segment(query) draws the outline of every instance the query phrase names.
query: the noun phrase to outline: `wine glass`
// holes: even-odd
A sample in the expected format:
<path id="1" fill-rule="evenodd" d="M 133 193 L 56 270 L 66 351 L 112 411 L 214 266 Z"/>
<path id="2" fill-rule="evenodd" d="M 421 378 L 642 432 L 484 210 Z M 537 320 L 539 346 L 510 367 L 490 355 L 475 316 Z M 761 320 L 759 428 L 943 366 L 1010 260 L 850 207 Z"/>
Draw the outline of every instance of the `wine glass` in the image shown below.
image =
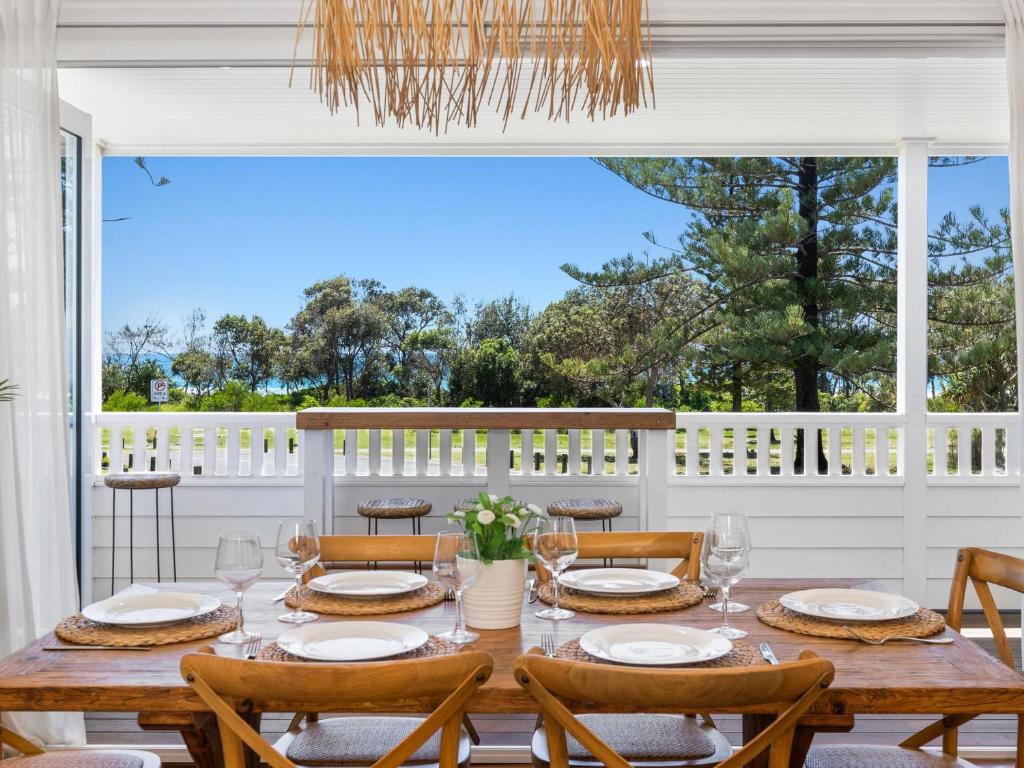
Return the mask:
<path id="1" fill-rule="evenodd" d="M 717 533 L 723 542 L 732 542 L 734 546 L 742 547 L 748 556 L 748 565 L 751 546 L 751 540 L 747 518 L 743 513 L 731 512 L 720 512 L 713 516 L 710 530 Z M 712 610 L 721 612 L 725 610 L 736 613 L 750 610 L 749 605 L 731 600 L 730 585 L 721 587 L 724 595 L 729 592 L 729 600 L 724 599 L 709 606 Z"/>
<path id="2" fill-rule="evenodd" d="M 729 606 L 731 586 L 739 581 L 749 564 L 748 550 L 736 544 L 735 539 L 714 530 L 707 530 L 705 536 L 701 555 L 702 575 L 721 588 L 723 596 L 722 623 L 715 631 L 719 634 L 730 639 L 746 638 L 748 632 L 729 626 Z"/>
<path id="3" fill-rule="evenodd" d="M 236 629 L 219 637 L 220 642 L 232 644 L 243 644 L 249 642 L 254 634 L 244 631 L 243 594 L 260 576 L 263 564 L 263 555 L 258 533 L 249 531 L 234 531 L 220 534 L 215 563 L 215 571 L 218 578 L 230 586 L 237 593 L 237 607 L 238 619 Z"/>
<path id="4" fill-rule="evenodd" d="M 559 607 L 559 575 L 576 560 L 578 553 L 577 537 L 573 519 L 569 517 L 553 517 L 540 520 L 534 534 L 533 551 L 539 562 L 551 573 L 553 592 L 553 606 L 536 612 L 536 617 L 552 620 L 568 619 L 575 616 L 575 612 Z"/>
<path id="5" fill-rule="evenodd" d="M 441 639 L 460 644 L 473 642 L 479 638 L 478 633 L 466 631 L 463 607 L 463 592 L 475 582 L 479 574 L 480 568 L 479 554 L 475 536 L 459 531 L 444 531 L 437 534 L 433 564 L 433 571 L 442 585 L 454 592 L 455 597 L 456 621 L 453 630 L 437 635 Z"/>
<path id="6" fill-rule="evenodd" d="M 315 621 L 319 618 L 318 614 L 302 610 L 302 595 L 301 591 L 303 575 L 318 562 L 320 550 L 315 521 L 279 522 L 275 552 L 278 563 L 294 576 L 296 583 L 296 609 L 277 618 L 281 622 L 297 624 Z"/>

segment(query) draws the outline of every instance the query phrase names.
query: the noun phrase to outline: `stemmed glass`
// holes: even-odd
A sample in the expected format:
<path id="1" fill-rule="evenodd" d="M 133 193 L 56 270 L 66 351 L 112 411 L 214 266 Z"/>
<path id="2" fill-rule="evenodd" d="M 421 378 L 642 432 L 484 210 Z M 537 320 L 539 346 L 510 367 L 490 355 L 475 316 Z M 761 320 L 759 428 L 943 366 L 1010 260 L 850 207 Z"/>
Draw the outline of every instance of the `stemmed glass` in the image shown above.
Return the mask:
<path id="1" fill-rule="evenodd" d="M 479 638 L 478 633 L 466 631 L 463 607 L 463 592 L 475 582 L 480 572 L 479 553 L 475 536 L 459 531 L 444 531 L 437 534 L 433 564 L 433 571 L 442 585 L 454 592 L 455 597 L 456 621 L 453 630 L 437 635 L 441 639 L 460 644 L 473 642 Z"/>
<path id="2" fill-rule="evenodd" d="M 577 537 L 573 519 L 569 517 L 553 517 L 540 520 L 534 533 L 533 544 L 533 552 L 542 565 L 551 573 L 553 592 L 553 606 L 537 611 L 535 615 L 540 618 L 552 620 L 568 619 L 576 616 L 575 612 L 559 607 L 559 575 L 576 560 L 578 553 Z"/>
<path id="3" fill-rule="evenodd" d="M 232 644 L 245 644 L 253 638 L 253 634 L 245 631 L 243 611 L 243 594 L 260 576 L 263 564 L 263 556 L 258 533 L 247 531 L 221 533 L 219 538 L 215 563 L 215 571 L 218 578 L 230 586 L 237 593 L 237 607 L 238 619 L 236 629 L 219 637 L 220 642 Z"/>
<path id="4" fill-rule="evenodd" d="M 749 554 L 751 547 L 751 540 L 747 518 L 743 513 L 731 512 L 720 512 L 713 516 L 710 530 L 719 534 L 723 541 L 728 541 L 743 548 L 749 559 Z M 731 584 L 721 586 L 724 599 L 709 606 L 710 609 L 721 612 L 726 610 L 731 613 L 736 613 L 751 610 L 748 605 L 731 600 Z"/>
<path id="5" fill-rule="evenodd" d="M 275 552 L 279 564 L 294 576 L 296 583 L 296 609 L 277 618 L 280 622 L 299 624 L 315 621 L 319 618 L 318 614 L 302 610 L 302 576 L 318 562 L 320 550 L 315 521 L 279 522 Z"/>
<path id="6" fill-rule="evenodd" d="M 749 564 L 748 549 L 740 545 L 736 539 L 728 533 L 709 529 L 705 534 L 701 556 L 702 568 L 702 575 L 721 588 L 723 596 L 722 625 L 714 631 L 725 637 L 735 639 L 746 637 L 748 632 L 729 626 L 729 607 L 731 587 L 741 579 Z"/>

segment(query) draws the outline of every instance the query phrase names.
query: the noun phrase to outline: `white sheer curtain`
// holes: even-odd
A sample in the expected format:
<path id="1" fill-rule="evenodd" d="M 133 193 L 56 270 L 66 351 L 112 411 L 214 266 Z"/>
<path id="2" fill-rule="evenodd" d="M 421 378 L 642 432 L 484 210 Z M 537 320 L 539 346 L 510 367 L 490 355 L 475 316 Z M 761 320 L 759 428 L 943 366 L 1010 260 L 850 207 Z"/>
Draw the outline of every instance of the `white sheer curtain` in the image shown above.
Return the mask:
<path id="1" fill-rule="evenodd" d="M 1018 385 L 1018 410 L 1024 414 L 1024 375 L 1020 375 L 1024 367 L 1024 0 L 1003 0 L 1006 28 L 1006 52 L 1010 115 L 1010 140 L 1009 149 L 1010 171 L 1011 233 L 1014 261 L 1014 276 Z"/>
<path id="2" fill-rule="evenodd" d="M 56 82 L 56 0 L 0 0 L 0 379 L 9 378 L 20 387 L 14 403 L 0 403 L 0 658 L 18 649 L 52 629 L 57 621 L 77 608 L 73 553 L 68 456 L 67 388 L 63 311 L 63 277 L 59 183 L 59 115 Z M 73 744 L 85 742 L 82 715 L 42 714 L 4 714 L 5 719 L 26 736 L 50 744 Z"/>

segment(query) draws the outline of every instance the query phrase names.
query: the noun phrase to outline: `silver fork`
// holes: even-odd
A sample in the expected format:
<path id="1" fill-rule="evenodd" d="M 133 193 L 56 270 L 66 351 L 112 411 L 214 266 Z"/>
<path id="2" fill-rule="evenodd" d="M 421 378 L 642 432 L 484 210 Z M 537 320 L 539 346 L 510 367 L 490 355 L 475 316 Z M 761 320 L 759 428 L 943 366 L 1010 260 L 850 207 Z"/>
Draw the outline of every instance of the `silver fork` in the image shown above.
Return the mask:
<path id="1" fill-rule="evenodd" d="M 847 625 L 841 625 L 843 629 L 855 638 L 863 642 L 873 645 L 882 645 L 890 641 L 906 641 L 938 645 L 952 644 L 955 639 L 951 637 L 933 638 L 921 638 L 897 636 L 878 639 L 869 638 L 857 632 Z"/>
<path id="2" fill-rule="evenodd" d="M 705 600 L 712 600 L 716 599 L 719 592 L 719 587 L 715 586 L 705 587 L 704 591 L 703 596 Z"/>
<path id="3" fill-rule="evenodd" d="M 546 633 L 541 635 L 541 647 L 547 657 L 556 657 L 556 648 L 554 636 Z"/>
<path id="4" fill-rule="evenodd" d="M 244 650 L 244 657 L 251 660 L 256 658 L 261 648 L 262 640 L 262 633 L 256 632 L 246 644 Z"/>
<path id="5" fill-rule="evenodd" d="M 455 601 L 456 597 L 454 589 L 449 588 L 445 590 L 443 601 L 446 602 L 450 602 Z"/>

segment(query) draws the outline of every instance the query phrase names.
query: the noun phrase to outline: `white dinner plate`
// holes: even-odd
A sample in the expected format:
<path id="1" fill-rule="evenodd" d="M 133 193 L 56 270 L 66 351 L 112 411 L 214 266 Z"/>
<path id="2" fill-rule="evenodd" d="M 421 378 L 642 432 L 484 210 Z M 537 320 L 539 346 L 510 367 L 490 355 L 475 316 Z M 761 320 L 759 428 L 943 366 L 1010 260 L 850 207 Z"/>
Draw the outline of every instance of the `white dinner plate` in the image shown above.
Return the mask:
<path id="1" fill-rule="evenodd" d="M 698 663 L 719 658 L 729 653 L 733 647 L 730 640 L 715 633 L 699 629 L 662 624 L 623 624 L 603 627 L 586 633 L 578 640 L 582 649 L 595 657 L 622 664 L 647 666 L 682 665 Z"/>
<path id="2" fill-rule="evenodd" d="M 824 588 L 804 590 L 786 594 L 779 599 L 783 606 L 795 612 L 819 618 L 845 622 L 854 621 L 883 621 L 904 618 L 915 614 L 919 609 L 919 605 L 908 598 L 895 594 L 865 590 Z"/>
<path id="3" fill-rule="evenodd" d="M 428 579 L 420 574 L 392 571 L 348 571 L 330 574 L 311 580 L 307 585 L 314 590 L 330 594 L 351 597 L 374 597 L 400 595 L 422 588 L 428 583 Z"/>
<path id="4" fill-rule="evenodd" d="M 630 568 L 597 568 L 566 572 L 559 577 L 559 584 L 583 592 L 609 596 L 645 594 L 671 589 L 679 585 L 680 581 L 677 577 L 662 572 Z"/>
<path id="5" fill-rule="evenodd" d="M 153 626 L 174 624 L 207 614 L 219 608 L 221 604 L 220 599 L 211 596 L 193 593 L 173 592 L 154 592 L 146 594 L 136 594 L 118 595 L 85 607 L 82 612 L 85 617 L 99 623 L 127 626 Z"/>
<path id="6" fill-rule="evenodd" d="M 287 652 L 310 660 L 348 662 L 389 658 L 418 648 L 428 641 L 427 633 L 415 627 L 393 623 L 369 621 L 348 621 L 308 625 L 287 631 L 278 638 L 277 644 Z"/>

